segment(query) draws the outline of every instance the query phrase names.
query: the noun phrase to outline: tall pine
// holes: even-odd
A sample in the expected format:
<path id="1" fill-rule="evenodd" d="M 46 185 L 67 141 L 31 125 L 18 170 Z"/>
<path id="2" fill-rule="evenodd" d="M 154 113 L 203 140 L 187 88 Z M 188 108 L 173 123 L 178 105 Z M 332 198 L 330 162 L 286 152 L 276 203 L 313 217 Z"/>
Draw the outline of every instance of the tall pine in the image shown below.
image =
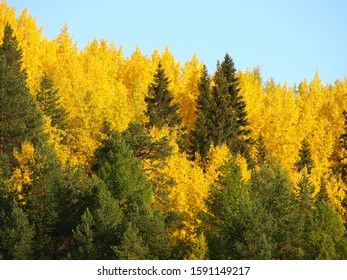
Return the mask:
<path id="1" fill-rule="evenodd" d="M 43 118 L 38 108 L 37 103 L 30 93 L 26 83 L 27 75 L 25 70 L 22 70 L 22 52 L 18 45 L 17 39 L 13 35 L 13 31 L 10 25 L 6 24 L 4 33 L 3 42 L 0 48 L 0 164 L 14 166 L 13 150 L 20 147 L 21 143 L 25 141 L 31 142 L 35 145 L 39 144 L 42 140 L 43 132 Z"/>
<path id="2" fill-rule="evenodd" d="M 61 106 L 60 101 L 59 90 L 54 88 L 53 80 L 49 77 L 46 72 L 42 77 L 40 84 L 40 87 L 36 94 L 36 98 L 38 102 L 40 108 L 45 115 L 51 119 L 51 125 L 62 130 L 66 129 L 67 125 L 66 121 L 67 113 Z"/>
<path id="3" fill-rule="evenodd" d="M 162 66 L 159 62 L 157 70 L 154 76 L 154 81 L 149 85 L 148 92 L 148 96 L 144 99 L 147 104 L 147 110 L 145 114 L 149 119 L 148 127 L 152 127 L 154 126 L 160 129 L 166 125 L 170 127 L 174 127 L 181 124 L 181 119 L 178 112 L 179 105 L 173 102 L 173 96 L 169 89 L 169 80 L 165 73 L 164 68 L 163 70 Z"/>
<path id="4" fill-rule="evenodd" d="M 209 78 L 207 67 L 204 65 L 201 72 L 201 77 L 199 81 L 199 95 L 197 99 L 197 117 L 195 123 L 194 129 L 190 132 L 190 154 L 194 160 L 197 152 L 203 160 L 205 160 L 207 156 L 211 143 L 211 132 L 213 125 L 211 118 L 211 111 L 212 101 L 210 89 L 210 76 Z"/>
<path id="5" fill-rule="evenodd" d="M 308 174 L 310 174 L 314 166 L 314 162 L 312 158 L 310 147 L 310 145 L 307 139 L 305 138 L 304 138 L 301 143 L 301 147 L 299 151 L 299 159 L 295 164 L 296 167 L 298 172 L 301 172 L 305 167 L 306 169 Z"/>

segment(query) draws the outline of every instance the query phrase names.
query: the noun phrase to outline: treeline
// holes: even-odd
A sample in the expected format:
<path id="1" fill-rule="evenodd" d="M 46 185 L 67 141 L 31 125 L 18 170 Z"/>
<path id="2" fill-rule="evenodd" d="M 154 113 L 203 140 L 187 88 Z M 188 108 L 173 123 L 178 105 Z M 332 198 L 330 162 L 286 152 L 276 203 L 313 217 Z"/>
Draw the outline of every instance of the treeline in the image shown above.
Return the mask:
<path id="1" fill-rule="evenodd" d="M 104 41 L 94 41 L 80 52 L 68 34 L 66 26 L 55 40 L 44 39 L 26 10 L 17 20 L 14 11 L 3 2 L 0 6 L 3 21 L 0 28 L 4 30 L 0 54 L 0 258 L 9 259 L 345 259 L 347 255 L 346 216 L 346 139 L 347 127 L 346 80 L 323 87 L 317 74 L 309 85 L 305 80 L 297 87 L 276 85 L 272 79 L 263 83 L 259 69 L 243 72 L 236 70 L 233 60 L 228 54 L 217 65 L 217 72 L 210 76 L 205 66 L 195 57 L 182 68 L 167 49 L 161 54 L 156 50 L 150 59 L 137 48 L 131 58 L 124 58 L 120 50 Z"/>

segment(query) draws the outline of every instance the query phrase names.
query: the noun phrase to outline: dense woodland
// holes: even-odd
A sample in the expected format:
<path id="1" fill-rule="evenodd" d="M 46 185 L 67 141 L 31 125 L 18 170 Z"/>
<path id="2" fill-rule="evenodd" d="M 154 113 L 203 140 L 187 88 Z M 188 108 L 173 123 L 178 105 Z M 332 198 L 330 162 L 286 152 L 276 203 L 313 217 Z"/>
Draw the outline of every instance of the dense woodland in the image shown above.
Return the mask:
<path id="1" fill-rule="evenodd" d="M 2 1 L 0 10 L 0 259 L 347 259 L 347 253 L 347 111 L 347 78 L 323 85 L 317 73 L 311 81 L 303 80 L 297 85 L 278 84 L 272 79 L 262 81 L 260 69 L 237 71 L 230 53 L 221 57 L 215 73 L 211 73 L 195 55 L 182 65 L 167 48 L 161 51 L 155 50 L 151 56 L 144 55 L 138 46 L 128 58 L 112 42 L 94 40 L 80 50 L 65 26 L 54 40 L 44 37 L 34 18 L 25 9 L 17 19 L 15 10 Z"/>

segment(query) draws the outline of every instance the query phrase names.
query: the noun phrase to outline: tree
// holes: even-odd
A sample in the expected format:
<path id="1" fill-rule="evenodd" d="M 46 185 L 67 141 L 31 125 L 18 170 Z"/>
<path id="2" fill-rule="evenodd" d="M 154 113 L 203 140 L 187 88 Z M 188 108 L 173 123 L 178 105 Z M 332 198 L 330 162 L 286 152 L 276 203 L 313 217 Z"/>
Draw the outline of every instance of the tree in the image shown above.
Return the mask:
<path id="1" fill-rule="evenodd" d="M 205 160 L 207 156 L 210 146 L 212 143 L 211 132 L 214 125 L 211 120 L 211 108 L 213 100 L 210 91 L 210 78 L 206 66 L 204 65 L 201 72 L 201 76 L 199 82 L 199 95 L 197 101 L 197 107 L 196 120 L 194 125 L 194 129 L 190 132 L 190 148 L 189 152 L 194 160 L 197 152 L 203 160 Z"/>
<path id="2" fill-rule="evenodd" d="M 40 87 L 36 94 L 36 98 L 41 109 L 44 114 L 51 119 L 51 125 L 62 130 L 66 129 L 67 125 L 66 121 L 67 113 L 61 106 L 60 101 L 60 96 L 58 95 L 59 91 L 56 89 L 54 89 L 54 85 L 52 80 L 46 72 L 42 77 L 40 84 Z"/>
<path id="3" fill-rule="evenodd" d="M 226 54 L 222 63 L 217 65 L 217 71 L 214 78 L 215 85 L 212 89 L 212 95 L 214 100 L 213 105 L 214 106 L 213 110 L 212 121 L 215 125 L 213 130 L 212 139 L 214 145 L 220 145 L 224 143 L 228 146 L 233 155 L 240 153 L 250 160 L 249 153 L 249 146 L 251 143 L 249 136 L 251 132 L 249 126 L 249 122 L 247 118 L 246 105 L 242 97 L 239 93 L 238 79 L 236 76 L 236 70 L 234 66 L 234 63 L 229 54 Z"/>
<path id="4" fill-rule="evenodd" d="M 207 211 L 202 213 L 202 227 L 208 243 L 209 253 L 210 258 L 215 259 L 270 259 L 272 256 L 272 250 L 274 246 L 272 243 L 272 230 L 274 223 L 272 218 L 261 204 L 259 199 L 252 199 L 249 194 L 250 190 L 248 185 L 241 180 L 240 170 L 232 158 L 223 168 L 222 174 L 215 185 L 211 186 L 210 192 L 206 202 Z"/>
<path id="5" fill-rule="evenodd" d="M 26 85 L 27 74 L 25 70 L 22 70 L 22 51 L 19 49 L 16 37 L 13 36 L 13 31 L 10 25 L 6 23 L 2 45 L 0 47 L 0 155 L 0 161 L 8 161 L 11 166 L 14 166 L 13 150 L 20 147 L 21 143 L 27 141 L 37 145 L 44 139 L 43 126 L 44 122 L 35 100 L 31 95 Z"/>
<path id="6" fill-rule="evenodd" d="M 154 76 L 154 81 L 149 86 L 148 91 L 148 95 L 145 99 L 147 106 L 147 110 L 145 114 L 149 119 L 148 127 L 156 126 L 160 129 L 165 125 L 172 127 L 179 126 L 181 123 L 181 119 L 178 114 L 178 110 L 179 106 L 173 103 L 173 96 L 169 89 L 169 79 L 166 77 L 164 69 L 163 70 L 162 66 L 159 62 L 157 70 Z"/>
<path id="7" fill-rule="evenodd" d="M 33 243 L 34 231 L 33 227 L 29 224 L 28 220 L 25 214 L 19 206 L 17 202 L 14 199 L 9 206 L 8 212 L 4 209 L 0 211 L 0 259 L 10 259 L 14 260 L 25 259 L 31 259 L 33 255 L 32 254 L 32 247 Z"/>
<path id="8" fill-rule="evenodd" d="M 255 153 L 256 158 L 256 162 L 258 165 L 262 165 L 262 164 L 266 163 L 267 158 L 268 156 L 268 152 L 262 134 L 259 134 L 258 140 L 256 142 L 256 155 Z"/>
<path id="9" fill-rule="evenodd" d="M 297 171 L 300 172 L 305 168 L 306 168 L 307 172 L 307 174 L 310 174 L 314 166 L 314 162 L 312 158 L 310 147 L 310 145 L 306 138 L 304 138 L 301 143 L 301 147 L 299 151 L 299 159 L 295 164 L 296 168 L 297 166 Z"/>
<path id="10" fill-rule="evenodd" d="M 148 204 L 150 200 L 150 186 L 143 172 L 139 159 L 135 158 L 120 133 L 116 132 L 110 134 L 109 138 L 104 143 L 95 153 L 95 162 L 92 169 L 98 176 L 102 181 L 103 180 L 109 190 L 122 208 L 127 208 L 131 203 L 135 202 L 141 204 Z"/>
<path id="11" fill-rule="evenodd" d="M 344 123 L 344 132 L 339 136 L 337 148 L 333 155 L 334 164 L 333 166 L 333 170 L 339 174 L 344 182 L 346 183 L 347 181 L 347 160 L 346 162 L 347 156 L 347 111 L 345 110 L 343 111 Z"/>
<path id="12" fill-rule="evenodd" d="M 94 233 L 93 232 L 94 222 L 93 217 L 90 212 L 88 207 L 81 218 L 81 223 L 77 225 L 76 230 L 73 230 L 73 237 L 76 243 L 76 247 L 77 247 L 73 253 L 72 258 L 81 260 L 82 259 L 96 259 L 96 254 L 93 242 Z"/>
<path id="13" fill-rule="evenodd" d="M 338 259 L 344 259 L 347 257 L 346 252 L 346 241 L 345 239 L 346 231 L 338 215 L 327 201 L 318 201 L 315 208 L 310 217 L 307 228 L 307 233 L 305 237 L 304 247 L 305 249 L 307 259 L 325 259 L 329 260 Z"/>
<path id="14" fill-rule="evenodd" d="M 119 257 L 133 256 L 133 252 L 126 253 L 126 250 L 133 248 L 128 242 L 138 243 L 137 249 L 143 248 L 141 239 L 149 249 L 147 257 L 153 259 L 167 259 L 171 253 L 171 242 L 162 216 L 150 207 L 151 193 L 151 185 L 144 174 L 139 160 L 133 154 L 120 133 L 115 132 L 110 134 L 108 138 L 96 153 L 96 160 L 93 169 L 100 178 L 105 184 L 109 194 L 119 206 L 123 217 L 119 224 L 120 224 L 116 231 L 114 226 L 101 226 L 97 224 L 96 228 L 113 229 L 110 231 L 101 230 L 99 237 L 100 243 L 104 243 L 112 245 L 100 251 L 105 251 L 111 248 L 116 248 L 113 252 Z M 98 220 L 106 222 L 108 212 L 104 211 L 99 212 L 100 219 L 95 219 L 97 223 Z M 112 231 L 117 233 L 119 239 L 115 239 L 111 242 L 104 242 L 112 237 Z M 117 221 L 118 217 L 109 222 Z M 112 205 L 108 202 L 108 209 Z M 141 256 L 144 254 L 138 252 Z M 105 258 L 110 255 L 104 255 Z M 117 212 L 113 211 L 114 215 Z M 108 234 L 103 234 L 108 231 Z"/>
<path id="15" fill-rule="evenodd" d="M 299 259 L 303 257 L 303 251 L 300 246 L 302 241 L 303 227 L 303 222 L 300 209 L 295 197 L 292 184 L 287 173 L 285 173 L 279 163 L 275 159 L 271 159 L 258 170 L 253 171 L 251 178 L 251 187 L 253 195 L 257 195 L 260 199 L 261 203 L 273 218 L 275 226 L 273 230 L 272 237 L 274 244 L 272 257 L 276 259 Z"/>

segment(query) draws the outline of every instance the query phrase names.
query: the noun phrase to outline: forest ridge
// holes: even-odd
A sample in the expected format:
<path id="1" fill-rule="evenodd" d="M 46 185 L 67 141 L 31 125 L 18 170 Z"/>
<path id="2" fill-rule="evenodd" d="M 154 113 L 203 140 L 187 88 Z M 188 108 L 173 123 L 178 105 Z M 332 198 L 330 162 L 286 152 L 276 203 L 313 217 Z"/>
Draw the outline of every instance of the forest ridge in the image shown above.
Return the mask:
<path id="1" fill-rule="evenodd" d="M 346 195 L 347 185 L 347 78 L 324 86 L 317 72 L 312 81 L 302 80 L 298 86 L 276 84 L 273 79 L 262 81 L 260 68 L 238 72 L 229 53 L 217 63 L 217 71 L 211 75 L 195 55 L 182 66 L 167 47 L 161 52 L 155 49 L 151 56 L 144 55 L 138 46 L 129 58 L 111 42 L 93 40 L 80 51 L 65 26 L 54 40 L 46 38 L 33 17 L 25 9 L 17 19 L 15 9 L 2 2 L 0 8 L 0 259 L 347 259 L 347 200 Z"/>

